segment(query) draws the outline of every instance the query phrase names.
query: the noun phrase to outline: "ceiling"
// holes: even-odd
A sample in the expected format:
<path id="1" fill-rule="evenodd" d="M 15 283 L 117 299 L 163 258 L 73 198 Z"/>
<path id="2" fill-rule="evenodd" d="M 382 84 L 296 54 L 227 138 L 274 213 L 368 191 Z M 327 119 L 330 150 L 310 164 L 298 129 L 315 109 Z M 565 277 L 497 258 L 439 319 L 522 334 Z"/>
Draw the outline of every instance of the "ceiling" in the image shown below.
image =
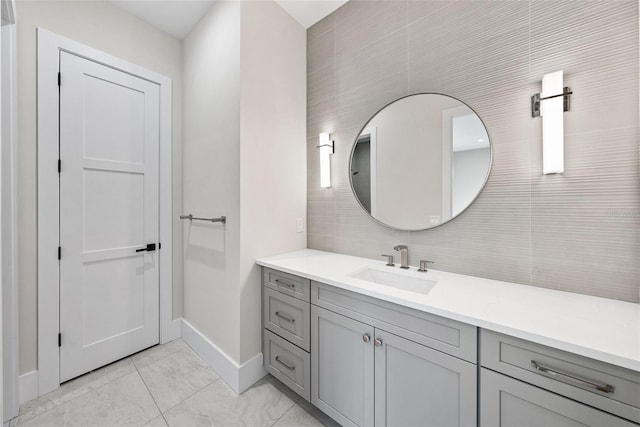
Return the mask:
<path id="1" fill-rule="evenodd" d="M 347 0 L 275 0 L 283 9 L 306 29 L 319 21 L 334 11 L 347 2 Z"/>
<path id="2" fill-rule="evenodd" d="M 159 29 L 179 39 L 184 39 L 209 9 L 215 0 L 111 0 L 115 5 Z M 348 0 L 275 0 L 282 8 L 306 29 L 334 11 Z"/>

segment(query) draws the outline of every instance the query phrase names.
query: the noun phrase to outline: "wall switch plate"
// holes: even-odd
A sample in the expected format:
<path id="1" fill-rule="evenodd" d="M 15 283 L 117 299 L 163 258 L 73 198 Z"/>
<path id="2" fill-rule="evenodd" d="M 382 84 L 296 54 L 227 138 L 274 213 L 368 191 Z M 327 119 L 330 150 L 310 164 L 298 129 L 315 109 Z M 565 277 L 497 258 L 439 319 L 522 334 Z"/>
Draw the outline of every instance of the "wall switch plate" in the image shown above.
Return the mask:
<path id="1" fill-rule="evenodd" d="M 303 219 L 301 218 L 296 218 L 296 231 L 297 233 L 301 233 L 304 232 L 304 228 Z"/>

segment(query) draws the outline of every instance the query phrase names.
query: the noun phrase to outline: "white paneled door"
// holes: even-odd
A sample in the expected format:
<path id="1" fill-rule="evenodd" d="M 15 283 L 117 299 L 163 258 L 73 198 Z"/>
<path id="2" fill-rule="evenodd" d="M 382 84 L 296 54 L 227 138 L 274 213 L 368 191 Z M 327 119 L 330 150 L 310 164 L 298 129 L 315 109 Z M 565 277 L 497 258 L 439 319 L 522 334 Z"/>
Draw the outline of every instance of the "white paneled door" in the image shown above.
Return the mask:
<path id="1" fill-rule="evenodd" d="M 60 154 L 61 162 L 60 185 L 60 382 L 65 381 L 155 344 L 159 342 L 159 162 L 160 93 L 158 85 L 135 76 L 65 52 L 60 53 Z"/>

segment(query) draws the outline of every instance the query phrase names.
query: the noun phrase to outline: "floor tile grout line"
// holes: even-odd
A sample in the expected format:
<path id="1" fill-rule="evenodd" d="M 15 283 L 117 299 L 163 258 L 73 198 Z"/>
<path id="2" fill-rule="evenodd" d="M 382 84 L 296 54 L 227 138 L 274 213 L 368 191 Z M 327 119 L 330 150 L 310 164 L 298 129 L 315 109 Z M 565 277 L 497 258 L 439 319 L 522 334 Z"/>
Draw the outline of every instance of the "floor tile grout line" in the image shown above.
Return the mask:
<path id="1" fill-rule="evenodd" d="M 169 411 L 173 409 L 179 405 L 197 394 L 218 381 L 222 378 L 220 377 L 219 377 L 214 380 L 203 387 L 199 389 L 177 403 L 168 408 L 163 412 L 162 411 L 163 416 Z"/>
<path id="2" fill-rule="evenodd" d="M 162 415 L 162 412 L 155 401 L 155 399 L 148 388 L 140 372 L 138 367 L 134 361 L 132 355 L 131 355 L 124 358 L 99 368 L 93 371 L 88 372 L 83 375 L 88 375 L 101 369 L 116 363 L 118 363 L 128 359 L 131 363 L 134 369 L 119 376 L 113 378 L 98 387 L 93 388 L 90 384 L 86 385 L 87 389 L 82 393 L 68 400 L 58 404 L 54 404 L 51 408 L 47 409 L 40 413 L 31 417 L 27 417 L 25 422 L 30 421 L 61 406 L 65 405 L 93 391 L 100 389 L 105 386 L 134 372 L 137 372 L 149 392 L 161 415 Z M 185 349 L 191 347 L 184 342 L 185 346 L 175 351 L 140 368 L 140 369 L 165 359 Z M 10 422 L 16 420 L 23 419 L 29 414 L 46 405 L 46 402 L 45 404 L 38 406 L 27 412 L 13 418 Z M 134 354 L 140 354 L 152 348 L 157 348 L 153 346 Z M 54 401 L 52 400 L 48 400 L 47 403 Z M 160 344 L 161 347 L 164 344 Z"/>
<path id="3" fill-rule="evenodd" d="M 153 401 L 160 414 L 164 421 L 167 426 L 169 425 L 164 415 L 151 391 L 145 381 L 139 370 L 135 364 L 134 362 L 134 366 L 138 375 L 149 394 Z M 150 420 L 149 421 L 149 422 L 153 420 L 154 419 Z"/>
<path id="4" fill-rule="evenodd" d="M 214 373 L 218 377 L 212 381 L 194 392 L 175 404 L 168 408 L 163 412 L 159 407 L 156 402 L 151 391 L 147 388 L 162 415 L 164 419 L 168 426 L 168 423 L 163 415 L 167 412 L 192 397 L 196 394 L 218 381 L 222 378 L 217 372 L 210 367 L 202 359 L 193 349 L 190 345 L 185 342 L 185 347 L 184 347 L 173 353 L 170 355 L 173 355 L 181 351 L 188 349 L 202 362 L 204 367 Z M 143 369 L 156 363 L 167 358 L 167 356 L 139 369 Z M 146 382 L 136 366 L 136 368 L 146 387 Z M 225 385 L 227 385 L 225 381 Z"/>
<path id="5" fill-rule="evenodd" d="M 159 344 L 155 346 L 150 347 L 140 352 L 130 356 L 129 357 L 136 368 L 137 369 L 142 369 L 148 366 L 165 359 L 185 349 L 186 348 L 190 348 L 190 347 L 187 343 L 183 341 L 185 345 L 185 346 L 174 351 L 146 365 L 139 367 L 138 367 L 133 359 L 134 355 L 143 353 L 151 349 L 155 348 L 159 348 L 167 344 Z"/>
<path id="6" fill-rule="evenodd" d="M 37 418 L 44 414 L 49 412 L 61 406 L 63 406 L 78 399 L 111 383 L 133 373 L 136 371 L 131 371 L 123 374 L 119 376 L 109 380 L 103 384 L 98 387 L 93 388 L 89 385 L 86 386 L 88 390 L 68 400 L 58 404 L 54 404 L 51 408 L 47 409 L 40 413 L 28 419 L 24 422 L 27 422 Z M 40 405 L 30 411 L 15 417 L 9 422 L 20 419 L 24 417 L 28 414 L 45 405 Z M 89 374 L 112 364 L 118 363 L 124 360 L 131 359 L 131 357 L 129 355 L 128 357 L 121 359 L 110 364 L 97 369 L 97 370 L 88 372 L 82 375 L 89 375 Z M 136 369 L 135 365 L 132 360 L 130 361 L 135 370 Z M 46 402 L 53 402 L 53 400 L 49 400 Z"/>
<path id="7" fill-rule="evenodd" d="M 291 401 L 293 402 L 291 406 L 279 417 L 271 424 L 269 425 L 272 427 L 276 424 L 288 413 L 297 405 L 297 402 L 295 401 Z"/>

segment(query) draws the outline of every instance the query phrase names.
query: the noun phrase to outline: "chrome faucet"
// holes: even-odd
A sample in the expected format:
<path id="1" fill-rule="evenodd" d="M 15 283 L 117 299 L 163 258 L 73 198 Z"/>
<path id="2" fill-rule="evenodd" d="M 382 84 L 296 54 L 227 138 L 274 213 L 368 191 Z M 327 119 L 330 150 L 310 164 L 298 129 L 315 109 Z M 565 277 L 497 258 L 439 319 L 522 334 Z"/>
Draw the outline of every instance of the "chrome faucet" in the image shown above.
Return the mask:
<path id="1" fill-rule="evenodd" d="M 400 268 L 405 269 L 409 269 L 408 262 L 408 247 L 405 245 L 398 245 L 393 248 L 393 249 L 397 251 L 400 251 L 401 263 Z"/>

